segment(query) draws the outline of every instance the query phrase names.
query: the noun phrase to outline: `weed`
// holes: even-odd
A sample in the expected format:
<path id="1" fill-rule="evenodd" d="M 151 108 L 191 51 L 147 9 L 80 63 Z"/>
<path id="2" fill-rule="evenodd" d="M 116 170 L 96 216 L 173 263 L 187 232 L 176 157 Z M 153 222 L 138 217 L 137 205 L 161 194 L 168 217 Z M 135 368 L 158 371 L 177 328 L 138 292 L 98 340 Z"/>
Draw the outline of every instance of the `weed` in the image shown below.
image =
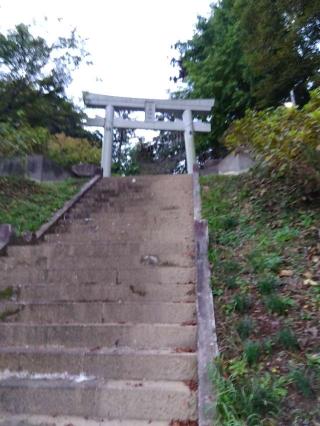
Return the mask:
<path id="1" fill-rule="evenodd" d="M 286 225 L 275 233 L 274 238 L 277 243 L 285 243 L 295 238 L 299 235 L 299 231 L 297 229 L 293 228 L 288 228 L 290 227 Z"/>
<path id="2" fill-rule="evenodd" d="M 269 354 L 271 353 L 273 349 L 274 343 L 272 339 L 273 338 L 265 338 L 263 342 L 263 349 L 264 353 Z"/>
<path id="3" fill-rule="evenodd" d="M 275 253 L 270 253 L 266 254 L 265 252 L 260 249 L 254 249 L 248 256 L 248 260 L 252 268 L 255 273 L 272 272 L 277 272 L 279 269 L 282 262 L 282 257 Z"/>
<path id="4" fill-rule="evenodd" d="M 289 376 L 291 379 L 293 384 L 294 384 L 300 394 L 301 393 L 304 397 L 309 398 L 310 398 L 314 396 L 314 390 L 305 369 L 303 368 L 299 368 L 292 370 Z"/>
<path id="5" fill-rule="evenodd" d="M 237 294 L 233 299 L 233 305 L 235 310 L 240 313 L 245 313 L 249 311 L 252 305 L 252 300 L 250 296 L 246 294 Z"/>
<path id="6" fill-rule="evenodd" d="M 236 326 L 236 329 L 242 341 L 248 338 L 252 332 L 254 328 L 254 323 L 251 318 L 247 317 L 244 317 L 246 318 L 240 320 Z"/>
<path id="7" fill-rule="evenodd" d="M 246 375 L 248 372 L 248 367 L 247 360 L 244 358 L 236 358 L 229 361 L 228 369 L 230 372 L 230 377 L 234 378 L 236 377 L 240 377 Z"/>
<path id="8" fill-rule="evenodd" d="M 249 365 L 252 365 L 257 363 L 262 354 L 263 348 L 260 342 L 258 341 L 252 341 L 248 340 L 250 341 L 245 342 L 244 349 L 244 355 Z"/>
<path id="9" fill-rule="evenodd" d="M 285 349 L 290 350 L 295 350 L 299 349 L 299 344 L 297 339 L 294 333 L 291 329 L 287 328 L 284 328 L 278 332 L 276 336 L 276 342 Z"/>
<path id="10" fill-rule="evenodd" d="M 217 265 L 217 268 L 219 272 L 222 272 L 227 275 L 230 274 L 234 274 L 232 275 L 239 273 L 241 269 L 241 267 L 238 262 L 236 262 L 232 260 L 225 260 L 220 262 L 220 265 Z"/>
<path id="11" fill-rule="evenodd" d="M 0 300 L 7 300 L 12 298 L 14 294 L 14 291 L 12 287 L 8 287 L 0 291 Z"/>
<path id="12" fill-rule="evenodd" d="M 0 313 L 0 321 L 4 321 L 11 316 L 17 315 L 20 311 L 20 308 L 16 308 L 18 309 L 9 309 L 4 311 Z"/>
<path id="13" fill-rule="evenodd" d="M 227 230 L 232 229 L 238 226 L 239 222 L 239 220 L 236 216 L 230 215 L 226 215 L 225 217 L 224 215 L 222 222 L 224 230 Z"/>
<path id="14" fill-rule="evenodd" d="M 265 296 L 264 302 L 268 310 L 273 313 L 280 315 L 286 315 L 291 307 L 295 305 L 294 301 L 291 298 L 287 297 L 283 297 L 276 295 L 270 295 L 266 297 Z"/>
<path id="15" fill-rule="evenodd" d="M 263 295 L 268 295 L 272 293 L 277 287 L 279 283 L 278 277 L 272 274 L 267 274 L 263 276 L 258 280 L 257 285 L 259 292 Z"/>
<path id="16" fill-rule="evenodd" d="M 218 360 L 216 366 L 211 373 L 211 375 L 217 394 L 217 402 L 216 406 L 217 416 L 217 424 L 226 425 L 235 425 L 262 426 L 264 417 L 274 417 L 280 409 L 281 402 L 287 393 L 286 386 L 288 381 L 284 378 L 271 376 L 268 372 L 261 376 L 234 375 L 228 376 L 221 360 Z"/>
<path id="17" fill-rule="evenodd" d="M 236 277 L 234 276 L 227 276 L 224 280 L 224 282 L 225 286 L 229 289 L 234 289 L 238 287 L 238 283 Z"/>

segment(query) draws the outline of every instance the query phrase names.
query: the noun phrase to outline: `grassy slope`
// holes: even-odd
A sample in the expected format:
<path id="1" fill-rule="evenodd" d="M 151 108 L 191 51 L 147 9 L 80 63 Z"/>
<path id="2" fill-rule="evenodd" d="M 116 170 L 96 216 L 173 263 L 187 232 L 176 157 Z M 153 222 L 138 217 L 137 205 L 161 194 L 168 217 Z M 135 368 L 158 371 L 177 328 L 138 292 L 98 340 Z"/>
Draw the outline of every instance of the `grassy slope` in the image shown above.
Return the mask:
<path id="1" fill-rule="evenodd" d="M 70 179 L 65 181 L 53 183 L 43 183 L 39 184 L 32 181 L 20 178 L 12 178 L 0 177 L 0 223 L 11 223 L 19 234 L 25 231 L 35 231 L 44 223 L 48 220 L 55 211 L 63 206 L 65 202 L 73 196 L 84 182 L 83 180 Z"/>
<path id="2" fill-rule="evenodd" d="M 210 236 L 210 261 L 212 265 L 212 286 L 215 302 L 218 341 L 221 355 L 212 373 L 216 388 L 219 393 L 218 402 L 219 425 L 317 425 L 320 420 L 319 402 L 320 394 L 320 332 L 319 328 L 320 284 L 320 208 L 315 203 L 307 205 L 302 201 L 290 197 L 284 187 L 270 187 L 268 183 L 248 175 L 239 177 L 210 177 L 202 179 L 203 214 L 208 220 Z"/>

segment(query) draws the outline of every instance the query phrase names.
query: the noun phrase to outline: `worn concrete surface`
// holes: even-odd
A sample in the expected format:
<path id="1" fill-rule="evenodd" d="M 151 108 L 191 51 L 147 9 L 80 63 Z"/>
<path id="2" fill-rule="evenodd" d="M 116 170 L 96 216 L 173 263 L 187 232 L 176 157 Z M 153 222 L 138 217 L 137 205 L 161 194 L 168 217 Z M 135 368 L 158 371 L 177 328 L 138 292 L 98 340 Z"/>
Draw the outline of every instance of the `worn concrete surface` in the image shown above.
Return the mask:
<path id="1" fill-rule="evenodd" d="M 142 426 L 148 424 L 163 426 L 178 421 L 197 420 L 196 293 L 195 287 L 196 277 L 193 218 L 192 181 L 191 176 L 142 176 L 144 177 L 102 179 L 80 200 L 72 210 L 64 215 L 52 233 L 45 236 L 45 241 L 35 246 L 9 247 L 8 256 L 0 258 L 0 288 L 13 287 L 12 297 L 2 303 L 0 329 L 0 425 L 44 425 L 48 426 L 119 425 Z"/>

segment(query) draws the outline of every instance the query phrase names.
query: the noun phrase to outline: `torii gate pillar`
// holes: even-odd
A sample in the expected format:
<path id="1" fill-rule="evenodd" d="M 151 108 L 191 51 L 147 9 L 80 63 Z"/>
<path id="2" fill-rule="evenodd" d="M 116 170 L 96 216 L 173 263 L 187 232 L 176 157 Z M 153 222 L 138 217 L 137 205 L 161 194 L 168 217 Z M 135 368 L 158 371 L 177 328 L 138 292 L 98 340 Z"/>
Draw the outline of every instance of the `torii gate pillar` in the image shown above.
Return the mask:
<path id="1" fill-rule="evenodd" d="M 114 107 L 111 105 L 107 105 L 105 112 L 105 118 L 104 133 L 102 150 L 101 161 L 101 167 L 103 171 L 103 177 L 111 177 L 112 157 L 113 132 L 114 111 Z"/>
<path id="2" fill-rule="evenodd" d="M 188 174 L 192 174 L 193 172 L 193 167 L 196 162 L 195 148 L 194 141 L 194 136 L 193 121 L 192 114 L 191 110 L 185 110 L 183 114 L 184 132 L 184 136 L 186 156 L 187 170 Z"/>

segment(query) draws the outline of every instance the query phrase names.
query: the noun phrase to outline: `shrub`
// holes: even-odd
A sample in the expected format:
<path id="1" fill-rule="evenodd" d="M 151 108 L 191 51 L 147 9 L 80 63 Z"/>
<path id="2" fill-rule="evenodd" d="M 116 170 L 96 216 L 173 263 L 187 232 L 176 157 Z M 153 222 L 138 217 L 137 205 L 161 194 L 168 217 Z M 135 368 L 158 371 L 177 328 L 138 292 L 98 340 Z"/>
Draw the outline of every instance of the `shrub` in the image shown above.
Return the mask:
<path id="1" fill-rule="evenodd" d="M 51 137 L 49 143 L 48 150 L 48 154 L 50 158 L 59 164 L 65 167 L 80 163 L 89 163 L 99 165 L 101 156 L 101 151 L 99 148 L 92 146 L 87 139 L 81 139 L 77 138 L 69 137 L 62 133 Z"/>
<path id="2" fill-rule="evenodd" d="M 320 128 L 319 124 L 320 116 L 320 89 L 311 92 L 311 99 L 303 109 L 280 107 L 257 112 L 253 111 L 248 111 L 243 119 L 237 120 L 231 125 L 226 134 L 225 139 L 226 146 L 232 149 L 243 147 L 249 150 L 260 164 L 266 165 L 273 177 L 285 177 L 287 181 L 301 189 L 306 193 L 318 190 L 320 181 Z"/>

